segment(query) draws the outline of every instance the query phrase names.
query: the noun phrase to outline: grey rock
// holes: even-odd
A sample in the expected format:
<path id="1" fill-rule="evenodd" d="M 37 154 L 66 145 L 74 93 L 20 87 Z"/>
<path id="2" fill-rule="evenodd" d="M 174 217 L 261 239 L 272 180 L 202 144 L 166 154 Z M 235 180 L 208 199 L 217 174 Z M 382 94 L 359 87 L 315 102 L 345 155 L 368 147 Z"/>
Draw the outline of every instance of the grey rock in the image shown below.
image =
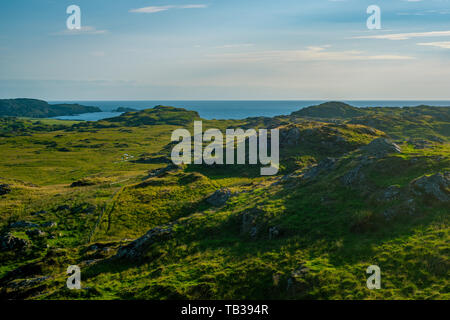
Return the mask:
<path id="1" fill-rule="evenodd" d="M 8 226 L 13 229 L 18 228 L 36 228 L 39 226 L 36 224 L 31 222 L 23 221 L 20 221 L 13 223 Z"/>
<path id="2" fill-rule="evenodd" d="M 143 236 L 132 242 L 126 246 L 120 248 L 114 258 L 134 259 L 139 259 L 153 243 L 169 239 L 173 236 L 173 226 L 170 224 L 161 227 L 157 227 L 149 231 Z"/>
<path id="3" fill-rule="evenodd" d="M 39 211 L 38 211 L 31 214 L 33 216 L 37 216 L 47 214 L 47 211 L 43 210 Z"/>
<path id="4" fill-rule="evenodd" d="M 29 243 L 27 240 L 16 237 L 8 233 L 0 238 L 0 250 L 3 251 L 21 250 L 29 245 Z"/>
<path id="5" fill-rule="evenodd" d="M 47 228 L 53 228 L 57 227 L 57 223 L 55 222 L 53 222 L 49 221 L 51 222 L 46 222 L 41 225 L 42 227 Z"/>
<path id="6" fill-rule="evenodd" d="M 273 227 L 269 228 L 269 239 L 273 239 L 278 237 L 280 233 L 280 232 L 277 227 Z"/>
<path id="7" fill-rule="evenodd" d="M 5 195 L 11 192 L 11 190 L 10 185 L 6 184 L 0 184 L 0 196 L 3 195 Z"/>
<path id="8" fill-rule="evenodd" d="M 393 185 L 393 186 L 388 187 L 382 194 L 379 199 L 379 200 L 384 201 L 389 201 L 393 200 L 399 196 L 401 188 L 398 186 Z"/>
<path id="9" fill-rule="evenodd" d="M 297 127 L 291 127 L 281 131 L 280 133 L 280 137 L 281 145 L 284 146 L 293 146 L 298 144 L 300 140 L 301 136 L 301 132 L 299 128 Z"/>
<path id="10" fill-rule="evenodd" d="M 402 151 L 400 147 L 396 144 L 390 140 L 385 138 L 377 138 L 367 145 L 361 148 L 364 152 L 370 155 L 377 157 L 383 157 L 391 153 L 401 153 Z"/>
<path id="11" fill-rule="evenodd" d="M 214 192 L 211 196 L 206 199 L 207 202 L 212 205 L 218 207 L 220 207 L 226 204 L 226 203 L 231 196 L 231 191 L 225 188 L 224 188 Z"/>
<path id="12" fill-rule="evenodd" d="M 363 182 L 363 181 L 365 177 L 364 173 L 362 171 L 362 165 L 358 165 L 352 169 L 342 176 L 341 181 L 343 184 L 347 186 L 351 186 Z"/>
<path id="13" fill-rule="evenodd" d="M 334 169 L 336 165 L 337 161 L 337 159 L 333 158 L 326 158 L 326 159 L 322 161 L 318 164 L 310 168 L 303 176 L 304 179 L 313 179 L 317 177 L 320 174 L 326 173 Z"/>
<path id="14" fill-rule="evenodd" d="M 450 187 L 450 172 L 446 172 L 444 173 L 439 173 L 429 176 L 423 176 L 419 178 L 412 181 L 411 184 L 412 192 L 417 195 L 426 195 L 431 196 L 438 200 L 442 202 L 446 202 L 450 201 L 450 194 L 448 190 Z"/>
<path id="15" fill-rule="evenodd" d="M 29 237 L 38 237 L 45 236 L 45 232 L 44 232 L 39 229 L 33 229 L 31 230 L 27 230 L 26 233 Z"/>

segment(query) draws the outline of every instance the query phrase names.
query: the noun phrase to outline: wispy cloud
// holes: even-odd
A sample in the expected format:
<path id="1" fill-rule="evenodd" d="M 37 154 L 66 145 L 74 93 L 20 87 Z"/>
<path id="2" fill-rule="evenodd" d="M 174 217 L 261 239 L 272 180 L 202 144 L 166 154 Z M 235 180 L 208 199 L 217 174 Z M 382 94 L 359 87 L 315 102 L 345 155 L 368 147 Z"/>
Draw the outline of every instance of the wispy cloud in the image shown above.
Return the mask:
<path id="1" fill-rule="evenodd" d="M 424 46 L 429 46 L 441 48 L 448 49 L 450 49 L 450 41 L 444 41 L 442 42 L 433 42 L 421 43 L 417 43 L 417 45 Z"/>
<path id="2" fill-rule="evenodd" d="M 54 35 L 84 35 L 82 34 L 90 35 L 94 35 L 105 34 L 109 31 L 105 30 L 99 30 L 94 27 L 90 26 L 84 26 L 80 28 L 82 29 L 75 29 L 71 30 L 67 29 L 63 31 L 57 33 L 51 34 Z"/>
<path id="3" fill-rule="evenodd" d="M 129 12 L 134 13 L 155 13 L 165 11 L 172 9 L 196 9 L 205 8 L 208 6 L 204 4 L 189 4 L 187 5 L 176 5 L 156 6 L 151 6 L 134 9 L 129 10 Z"/>
<path id="4" fill-rule="evenodd" d="M 410 56 L 386 54 L 382 55 L 369 55 L 361 51 L 352 50 L 340 51 L 331 51 L 327 50 L 330 46 L 312 46 L 302 50 L 276 50 L 252 52 L 240 53 L 232 53 L 212 54 L 207 57 L 229 60 L 236 62 L 259 62 L 263 61 L 286 62 L 313 61 L 344 61 L 367 60 L 410 60 L 415 58 Z"/>
<path id="5" fill-rule="evenodd" d="M 412 38 L 425 37 L 433 37 L 450 36 L 450 31 L 433 31 L 429 32 L 407 33 L 388 34 L 378 35 L 362 36 L 358 36 L 352 38 L 354 39 L 377 39 L 398 40 L 407 40 Z"/>

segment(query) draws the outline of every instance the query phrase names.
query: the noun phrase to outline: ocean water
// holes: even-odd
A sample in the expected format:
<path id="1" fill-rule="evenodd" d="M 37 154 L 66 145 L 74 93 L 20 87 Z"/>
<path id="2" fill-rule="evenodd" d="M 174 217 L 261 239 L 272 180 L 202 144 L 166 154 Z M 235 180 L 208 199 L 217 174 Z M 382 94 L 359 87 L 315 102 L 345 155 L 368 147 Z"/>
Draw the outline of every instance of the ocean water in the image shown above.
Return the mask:
<path id="1" fill-rule="evenodd" d="M 309 106 L 320 104 L 327 101 L 286 100 L 278 101 L 251 101 L 247 100 L 243 101 L 185 101 L 177 100 L 173 101 L 169 100 L 150 100 L 148 101 L 50 101 L 51 104 L 62 103 L 78 103 L 82 105 L 99 107 L 103 112 L 82 114 L 73 116 L 68 116 L 56 117 L 57 119 L 95 121 L 120 115 L 122 113 L 111 112 L 120 107 L 126 107 L 141 110 L 151 108 L 157 105 L 162 105 L 185 108 L 189 110 L 197 111 L 203 119 L 243 119 L 249 117 L 255 117 L 262 116 L 271 117 L 279 115 L 287 115 L 293 112 Z M 397 101 L 342 101 L 356 107 L 378 107 L 385 106 L 392 107 L 415 106 L 423 104 L 435 106 L 450 106 L 450 101 Z"/>

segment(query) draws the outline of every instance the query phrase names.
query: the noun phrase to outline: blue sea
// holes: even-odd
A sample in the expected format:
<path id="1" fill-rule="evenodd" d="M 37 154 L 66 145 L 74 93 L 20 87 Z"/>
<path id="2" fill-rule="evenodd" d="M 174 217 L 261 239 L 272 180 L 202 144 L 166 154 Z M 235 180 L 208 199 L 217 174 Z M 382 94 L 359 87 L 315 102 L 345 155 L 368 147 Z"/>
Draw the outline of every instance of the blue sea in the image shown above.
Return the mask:
<path id="1" fill-rule="evenodd" d="M 197 111 L 203 119 L 243 119 L 249 117 L 255 117 L 262 116 L 271 117 L 279 115 L 287 115 L 293 112 L 309 106 L 320 104 L 327 101 L 286 100 L 276 101 L 272 100 L 268 101 L 233 101 L 229 100 L 225 101 L 209 101 L 203 100 L 199 101 L 163 100 L 150 100 L 148 101 L 50 101 L 51 104 L 68 103 L 77 103 L 87 106 L 95 106 L 100 108 L 103 112 L 82 114 L 73 116 L 66 116 L 56 117 L 57 119 L 70 120 L 75 120 L 94 121 L 117 116 L 121 114 L 112 111 L 120 107 L 126 107 L 141 110 L 151 108 L 158 105 L 162 105 L 185 108 L 189 110 Z M 415 106 L 422 104 L 436 106 L 450 106 L 450 101 L 402 101 L 397 100 L 393 101 L 342 101 L 356 107 L 378 107 L 385 106 L 392 107 Z"/>

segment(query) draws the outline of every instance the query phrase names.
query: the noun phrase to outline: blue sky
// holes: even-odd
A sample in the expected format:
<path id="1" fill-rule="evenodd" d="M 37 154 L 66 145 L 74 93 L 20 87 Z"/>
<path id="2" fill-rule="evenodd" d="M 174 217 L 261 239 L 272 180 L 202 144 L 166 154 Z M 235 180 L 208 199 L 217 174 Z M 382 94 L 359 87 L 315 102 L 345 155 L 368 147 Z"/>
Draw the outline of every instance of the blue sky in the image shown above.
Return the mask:
<path id="1" fill-rule="evenodd" d="M 450 0 L 444 0 L 275 0 L 160 0 L 108 0 L 40 0 L 1 1 L 0 13 L 0 98 L 29 97 L 51 100 L 72 100 L 219 99 L 399 99 L 450 100 Z M 66 8 L 73 4 L 80 6 L 82 28 L 79 32 L 66 30 Z M 367 7 L 374 4 L 381 8 L 382 30 L 367 30 Z"/>

